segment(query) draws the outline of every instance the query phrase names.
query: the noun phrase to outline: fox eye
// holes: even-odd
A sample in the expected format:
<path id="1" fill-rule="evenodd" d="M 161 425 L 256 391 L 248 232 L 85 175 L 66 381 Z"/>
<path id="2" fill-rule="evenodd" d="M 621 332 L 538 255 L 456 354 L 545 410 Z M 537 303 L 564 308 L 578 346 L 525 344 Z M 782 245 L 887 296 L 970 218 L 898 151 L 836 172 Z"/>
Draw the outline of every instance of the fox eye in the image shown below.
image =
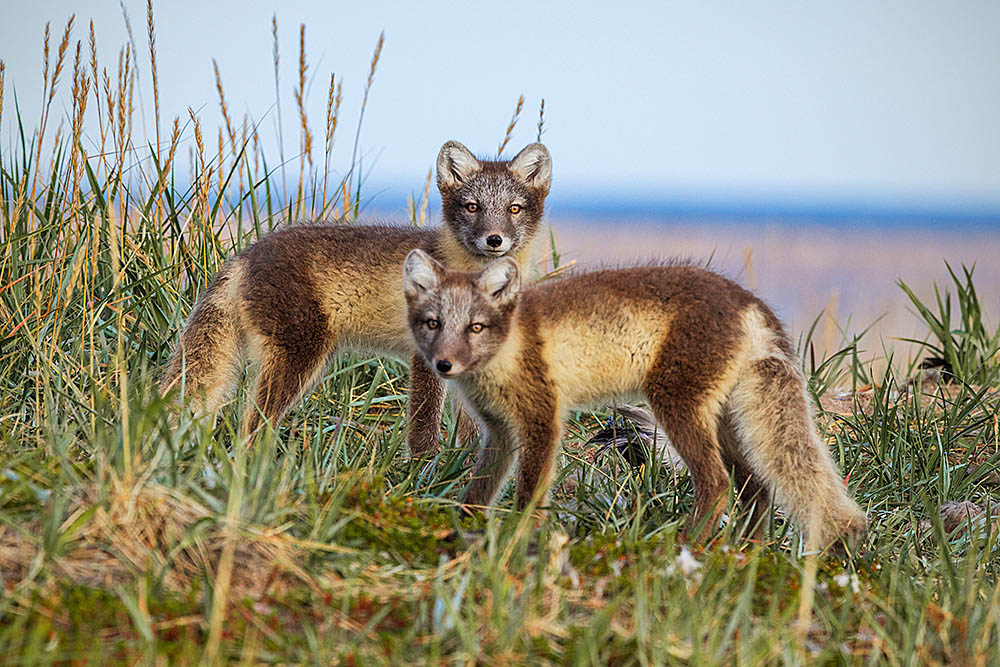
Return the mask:
<path id="1" fill-rule="evenodd" d="M 476 322 L 471 324 L 469 328 L 472 333 L 481 333 L 485 327 L 485 325 L 478 322 Z"/>
<path id="2" fill-rule="evenodd" d="M 513 204 L 509 206 L 508 210 L 510 214 L 517 214 L 522 210 L 522 206 L 518 204 Z"/>
<path id="3" fill-rule="evenodd" d="M 425 321 L 426 328 L 433 330 L 439 328 L 440 322 L 436 319 L 431 318 Z"/>
<path id="4" fill-rule="evenodd" d="M 474 202 L 470 202 L 465 204 L 465 208 L 469 213 L 474 213 L 478 211 L 478 204 Z"/>

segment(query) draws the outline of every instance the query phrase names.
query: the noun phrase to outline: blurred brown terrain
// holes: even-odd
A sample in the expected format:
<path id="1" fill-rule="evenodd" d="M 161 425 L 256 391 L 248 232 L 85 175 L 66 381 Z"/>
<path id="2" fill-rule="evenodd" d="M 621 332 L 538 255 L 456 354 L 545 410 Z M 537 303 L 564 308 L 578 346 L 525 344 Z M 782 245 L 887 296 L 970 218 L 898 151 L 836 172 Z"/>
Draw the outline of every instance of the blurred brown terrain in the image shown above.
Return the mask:
<path id="1" fill-rule="evenodd" d="M 601 223 L 556 218 L 552 221 L 563 263 L 574 260 L 583 268 L 634 263 L 657 258 L 681 257 L 701 261 L 711 259 L 711 266 L 755 291 L 774 308 L 796 340 L 807 331 L 817 316 L 824 313 L 813 337 L 817 353 L 840 349 L 843 329 L 852 336 L 872 327 L 860 342 L 862 360 L 876 360 L 876 368 L 884 365 L 884 349 L 894 351 L 894 364 L 898 366 L 921 354 L 916 346 L 896 340 L 900 338 L 925 338 L 927 329 L 896 282 L 901 279 L 930 307 L 934 302 L 934 285 L 954 291 L 945 261 L 961 276 L 961 265 L 975 266 L 974 283 L 979 293 L 987 326 L 996 327 L 1000 318 L 1000 230 L 952 230 L 946 222 L 938 229 L 899 226 L 839 229 L 811 224 L 742 224 L 646 221 Z M 953 296 L 953 326 L 957 323 L 958 305 Z"/>

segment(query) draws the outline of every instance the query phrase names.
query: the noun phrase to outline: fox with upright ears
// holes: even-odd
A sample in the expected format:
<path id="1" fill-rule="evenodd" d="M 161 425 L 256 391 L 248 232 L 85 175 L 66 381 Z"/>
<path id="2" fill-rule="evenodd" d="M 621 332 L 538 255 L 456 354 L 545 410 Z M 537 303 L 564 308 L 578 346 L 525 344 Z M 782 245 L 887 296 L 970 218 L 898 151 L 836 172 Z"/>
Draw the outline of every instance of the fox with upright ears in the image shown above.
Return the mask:
<path id="1" fill-rule="evenodd" d="M 497 257 L 507 257 L 524 270 L 531 263 L 551 180 L 551 160 L 547 149 L 540 143 L 530 144 L 509 161 L 479 160 L 459 142 L 449 141 L 441 148 L 437 161 L 437 184 L 442 197 L 444 224 L 440 229 L 350 224 L 296 225 L 271 233 L 226 262 L 194 306 L 161 382 L 164 392 L 180 384 L 204 412 L 215 410 L 235 383 L 241 360 L 246 357 L 259 372 L 255 400 L 249 401 L 242 423 L 245 433 L 254 433 L 263 418 L 275 422 L 318 381 L 331 355 L 347 349 L 392 355 L 412 361 L 409 448 L 416 456 L 434 451 L 438 445 L 444 387 L 416 354 L 408 329 L 401 286 L 401 266 L 409 250 L 418 247 L 452 269 L 479 270 Z"/>
<path id="2" fill-rule="evenodd" d="M 703 526 L 703 538 L 715 528 L 732 485 L 727 468 L 735 469 L 737 486 L 749 490 L 762 508 L 766 494 L 798 521 L 813 546 L 826 545 L 839 537 L 858 538 L 866 529 L 866 516 L 846 494 L 842 479 L 814 426 L 805 384 L 788 337 L 772 311 L 754 295 L 725 278 L 699 267 L 681 264 L 598 271 L 545 283 L 521 292 L 519 269 L 515 261 L 502 258 L 478 273 L 450 271 L 419 248 L 405 258 L 403 283 L 409 324 L 416 345 L 426 361 L 443 379 L 452 380 L 485 429 L 483 446 L 463 500 L 472 505 L 489 505 L 495 498 L 514 460 L 518 459 L 516 503 L 523 508 L 535 500 L 541 502 L 550 483 L 564 418 L 570 409 L 642 395 L 690 471 L 696 492 L 692 526 Z"/>

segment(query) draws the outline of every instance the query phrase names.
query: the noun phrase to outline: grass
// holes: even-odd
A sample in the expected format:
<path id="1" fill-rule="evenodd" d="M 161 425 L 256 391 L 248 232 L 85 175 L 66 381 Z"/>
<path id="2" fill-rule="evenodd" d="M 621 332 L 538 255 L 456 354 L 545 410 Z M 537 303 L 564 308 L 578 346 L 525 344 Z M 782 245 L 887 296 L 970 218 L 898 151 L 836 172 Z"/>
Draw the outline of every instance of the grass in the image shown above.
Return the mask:
<path id="1" fill-rule="evenodd" d="M 303 129 L 291 165 L 292 197 L 285 198 L 285 160 L 269 163 L 254 123 L 229 119 L 220 75 L 218 89 L 225 125 L 210 135 L 194 112 L 148 143 L 133 143 L 134 39 L 106 73 L 85 40 L 77 50 L 70 25 L 58 43 L 44 44 L 46 106 L 31 130 L 11 101 L 0 98 L 0 121 L 17 129 L 0 140 L 0 183 L 3 253 L 0 262 L 0 656 L 9 663 L 261 662 L 345 664 L 419 662 L 658 664 L 995 664 L 1000 627 L 999 546 L 996 524 L 976 515 L 946 534 L 938 509 L 948 501 L 996 502 L 1000 453 L 997 339 L 973 291 L 971 271 L 955 281 L 962 317 L 953 325 L 946 288 L 937 313 L 912 299 L 950 363 L 950 372 L 912 382 L 912 369 L 890 369 L 874 379 L 855 338 L 825 360 L 809 353 L 811 332 L 800 343 L 831 449 L 871 522 L 871 533 L 855 555 L 819 558 L 807 627 L 796 626 L 806 566 L 795 533 L 776 515 L 762 545 L 741 540 L 733 520 L 708 547 L 687 543 L 678 531 L 692 503 L 690 480 L 649 465 L 634 471 L 613 452 L 599 460 L 585 443 L 607 415 L 582 413 L 572 420 L 551 509 L 540 523 L 513 511 L 508 497 L 485 522 L 461 519 L 455 501 L 470 471 L 470 453 L 454 444 L 454 422 L 447 416 L 448 441 L 435 461 L 419 465 L 403 457 L 406 368 L 393 361 L 344 357 L 335 361 L 325 382 L 280 425 L 248 448 L 238 437 L 238 404 L 212 419 L 174 418 L 154 386 L 183 317 L 224 258 L 275 226 L 306 217 L 355 218 L 363 209 L 360 166 L 339 177 L 328 169 L 342 90 L 331 80 L 322 156 L 317 156 L 301 98 L 295 100 Z M 302 31 L 296 93 L 305 95 L 306 50 Z M 410 208 L 416 225 L 426 219 L 427 186 Z M 147 43 L 155 61 L 155 30 L 149 6 Z M 381 38 L 366 79 L 365 95 L 372 84 Z M 69 79 L 70 102 L 55 107 Z"/>

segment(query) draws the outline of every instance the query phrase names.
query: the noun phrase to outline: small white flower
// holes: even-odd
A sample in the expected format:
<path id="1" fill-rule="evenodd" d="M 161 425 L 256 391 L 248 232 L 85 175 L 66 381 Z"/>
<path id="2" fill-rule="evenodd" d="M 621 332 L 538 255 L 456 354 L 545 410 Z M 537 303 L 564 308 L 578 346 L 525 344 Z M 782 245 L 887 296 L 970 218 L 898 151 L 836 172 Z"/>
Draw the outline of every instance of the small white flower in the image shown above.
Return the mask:
<path id="1" fill-rule="evenodd" d="M 834 582 L 841 588 L 845 589 L 849 587 L 855 593 L 860 593 L 860 588 L 859 581 L 856 575 L 845 572 L 834 577 Z"/>
<path id="2" fill-rule="evenodd" d="M 681 572 L 685 577 L 689 577 L 701 567 L 701 563 L 696 560 L 692 555 L 690 551 L 686 546 L 682 546 L 681 551 L 676 560 L 676 563 Z"/>

